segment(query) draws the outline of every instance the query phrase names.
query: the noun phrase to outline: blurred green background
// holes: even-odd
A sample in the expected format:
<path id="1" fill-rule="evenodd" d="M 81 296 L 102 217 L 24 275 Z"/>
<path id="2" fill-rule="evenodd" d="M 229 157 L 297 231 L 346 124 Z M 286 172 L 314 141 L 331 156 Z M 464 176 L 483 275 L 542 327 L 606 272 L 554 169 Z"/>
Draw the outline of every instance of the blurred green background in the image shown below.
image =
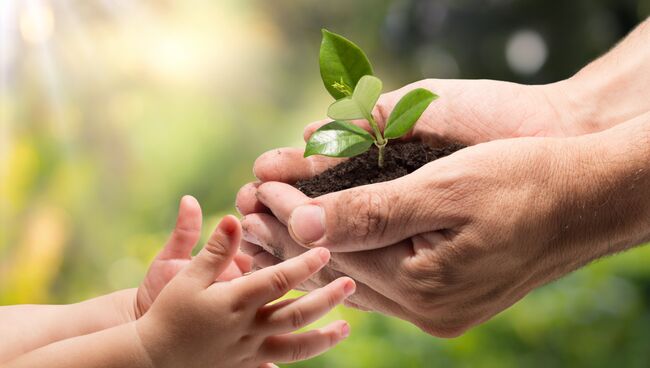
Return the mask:
<path id="1" fill-rule="evenodd" d="M 173 224 L 178 200 L 184 194 L 196 195 L 208 217 L 205 234 L 221 215 L 234 212 L 234 197 L 239 186 L 254 179 L 250 171 L 255 157 L 269 148 L 301 144 L 302 125 L 323 117 L 330 99 L 320 83 L 317 60 L 321 26 L 346 35 L 364 47 L 389 89 L 423 78 L 492 78 L 528 83 L 547 83 L 566 77 L 609 48 L 650 13 L 650 1 L 385 0 L 342 1 L 72 0 L 1 0 L 0 9 L 0 304 L 27 303 L 68 303 L 138 284 L 154 254 L 159 250 Z M 296 365 L 302 367 L 649 367 L 650 359 L 650 248 L 644 247 L 600 261 L 536 291 L 489 322 L 454 340 L 436 339 L 401 321 L 339 307 L 328 319 L 347 318 L 353 333 L 345 343 L 317 359 Z"/>

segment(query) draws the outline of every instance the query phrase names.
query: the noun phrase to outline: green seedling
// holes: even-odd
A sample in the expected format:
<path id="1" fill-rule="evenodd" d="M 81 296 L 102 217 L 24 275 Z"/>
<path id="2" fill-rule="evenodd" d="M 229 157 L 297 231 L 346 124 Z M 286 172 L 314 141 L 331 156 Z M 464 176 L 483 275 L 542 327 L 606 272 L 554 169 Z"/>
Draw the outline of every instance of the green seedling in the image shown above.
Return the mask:
<path id="1" fill-rule="evenodd" d="M 307 143 L 304 155 L 306 157 L 317 154 L 333 157 L 351 157 L 364 153 L 374 144 L 378 149 L 378 167 L 384 167 L 384 150 L 389 140 L 401 137 L 410 131 L 430 103 L 439 97 L 430 91 L 420 88 L 412 90 L 401 98 L 394 108 L 386 122 L 383 133 L 373 117 L 372 112 L 382 91 L 382 81 L 374 76 L 373 69 L 365 53 L 356 45 L 342 36 L 323 29 L 319 60 L 321 76 L 326 89 L 336 101 L 329 106 L 328 115 L 333 121 L 323 126 L 313 133 Z M 365 119 L 372 130 L 372 134 L 350 121 Z"/>

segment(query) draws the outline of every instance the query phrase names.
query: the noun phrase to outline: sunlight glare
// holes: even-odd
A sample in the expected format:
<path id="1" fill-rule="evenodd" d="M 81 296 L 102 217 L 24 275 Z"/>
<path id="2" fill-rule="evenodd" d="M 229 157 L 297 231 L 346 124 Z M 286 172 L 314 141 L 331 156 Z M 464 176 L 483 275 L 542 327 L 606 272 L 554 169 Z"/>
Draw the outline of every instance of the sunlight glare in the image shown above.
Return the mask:
<path id="1" fill-rule="evenodd" d="M 19 17 L 19 26 L 21 35 L 26 42 L 34 44 L 44 43 L 50 39 L 54 31 L 55 21 L 52 9 L 49 3 L 45 1 L 32 0 L 27 2 L 21 10 Z"/>

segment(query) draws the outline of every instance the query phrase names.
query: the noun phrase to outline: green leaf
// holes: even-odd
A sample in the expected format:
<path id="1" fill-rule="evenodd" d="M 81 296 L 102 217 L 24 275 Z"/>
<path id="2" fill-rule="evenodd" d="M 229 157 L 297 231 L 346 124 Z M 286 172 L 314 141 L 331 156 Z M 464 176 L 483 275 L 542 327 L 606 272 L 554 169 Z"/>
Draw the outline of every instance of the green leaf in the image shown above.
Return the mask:
<path id="1" fill-rule="evenodd" d="M 348 120 L 366 118 L 370 115 L 381 93 L 382 87 L 382 83 L 380 79 L 374 76 L 366 75 L 360 79 L 354 91 L 352 96 L 341 99 L 331 104 L 328 110 L 328 116 L 333 119 L 338 120 Z"/>
<path id="2" fill-rule="evenodd" d="M 337 100 L 347 96 L 344 92 L 334 87 L 335 82 L 349 87 L 350 91 L 354 90 L 359 80 L 365 75 L 373 75 L 373 69 L 365 53 L 355 44 L 341 36 L 323 29 L 322 32 L 322 40 L 319 58 L 321 76 L 324 84 L 329 93 Z"/>
<path id="3" fill-rule="evenodd" d="M 393 139 L 401 137 L 409 131 L 417 121 L 432 101 L 438 98 L 437 95 L 425 89 L 419 88 L 411 91 L 402 97 L 393 110 L 388 118 L 384 132 L 384 137 L 388 139 Z"/>
<path id="4" fill-rule="evenodd" d="M 352 157 L 367 151 L 374 141 L 372 136 L 368 132 L 354 124 L 340 121 L 334 121 L 323 126 L 313 133 L 307 143 L 304 155 L 306 157 L 317 154 L 333 157 Z"/>

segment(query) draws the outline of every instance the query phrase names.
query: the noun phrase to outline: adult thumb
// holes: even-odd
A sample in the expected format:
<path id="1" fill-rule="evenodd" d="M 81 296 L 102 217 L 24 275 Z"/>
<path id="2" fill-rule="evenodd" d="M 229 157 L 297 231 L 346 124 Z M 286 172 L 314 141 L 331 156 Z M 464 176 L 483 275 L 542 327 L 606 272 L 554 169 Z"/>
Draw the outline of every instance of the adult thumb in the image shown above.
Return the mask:
<path id="1" fill-rule="evenodd" d="M 306 247 L 325 247 L 333 251 L 358 251 L 379 248 L 393 244 L 429 229 L 431 212 L 426 209 L 426 198 L 421 198 L 424 193 L 414 187 L 414 180 L 406 176 L 396 180 L 363 186 L 324 195 L 297 207 L 292 211 L 288 223 L 289 232 L 295 241 Z"/>
<path id="2" fill-rule="evenodd" d="M 233 260 L 237 252 L 242 236 L 242 229 L 239 221 L 235 216 L 228 215 L 222 219 L 213 232 L 203 249 L 192 260 L 185 270 L 186 275 L 199 280 L 206 286 L 211 285 L 214 281 L 228 266 Z"/>

